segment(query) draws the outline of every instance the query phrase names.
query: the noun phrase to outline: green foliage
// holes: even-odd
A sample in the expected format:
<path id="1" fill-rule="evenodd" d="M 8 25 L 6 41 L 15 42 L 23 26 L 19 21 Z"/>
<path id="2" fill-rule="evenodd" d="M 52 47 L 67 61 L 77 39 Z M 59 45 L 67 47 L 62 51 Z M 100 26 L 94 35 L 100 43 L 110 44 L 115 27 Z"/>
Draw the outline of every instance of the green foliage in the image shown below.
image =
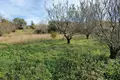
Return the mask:
<path id="1" fill-rule="evenodd" d="M 70 45 L 64 44 L 66 43 L 62 41 L 64 40 L 42 40 L 40 41 L 30 42 L 18 44 L 0 44 L 0 64 L 3 64 L 1 65 L 0 66 L 0 79 L 3 80 L 119 80 L 120 78 L 120 69 L 119 71 L 120 63 L 119 65 L 120 60 L 119 58 L 115 60 L 110 60 L 108 57 L 109 55 L 104 56 L 106 55 L 103 54 L 109 53 L 108 49 L 103 46 L 99 46 L 101 45 L 95 41 L 91 40 L 87 41 L 88 40 L 73 40 L 71 44 Z"/>
<path id="2" fill-rule="evenodd" d="M 109 80 L 120 80 L 120 59 L 116 59 L 118 60 L 110 60 L 107 67 L 105 64 L 105 70 L 104 77 L 108 79 Z"/>
<path id="3" fill-rule="evenodd" d="M 17 29 L 23 29 L 24 27 L 25 25 L 26 27 L 26 23 L 27 24 L 25 20 L 20 18 L 16 18 L 14 19 L 13 20 L 14 25 L 15 24 Z"/>
<path id="4" fill-rule="evenodd" d="M 54 40 L 57 36 L 57 33 L 55 32 L 51 32 L 51 36 Z"/>
<path id="5" fill-rule="evenodd" d="M 30 29 L 31 27 L 31 29 L 35 29 L 35 25 L 33 21 L 31 21 Z"/>
<path id="6" fill-rule="evenodd" d="M 55 24 L 56 24 L 55 21 L 49 21 L 48 32 L 51 33 L 49 32 L 54 32 L 58 31 Z"/>

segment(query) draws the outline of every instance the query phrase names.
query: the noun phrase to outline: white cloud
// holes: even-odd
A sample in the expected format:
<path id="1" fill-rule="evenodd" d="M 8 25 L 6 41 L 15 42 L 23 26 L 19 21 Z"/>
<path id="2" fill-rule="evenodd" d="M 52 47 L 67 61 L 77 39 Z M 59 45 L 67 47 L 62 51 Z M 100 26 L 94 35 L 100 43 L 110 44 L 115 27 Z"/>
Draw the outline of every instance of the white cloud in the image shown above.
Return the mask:
<path id="1" fill-rule="evenodd" d="M 15 5 L 22 6 L 26 5 L 25 4 L 25 0 L 10 0 L 11 3 Z"/>
<path id="2" fill-rule="evenodd" d="M 27 22 L 29 25 L 31 21 L 34 21 L 34 23 L 38 23 L 42 21 L 48 22 L 45 20 L 48 20 L 47 13 L 45 10 L 44 6 L 44 2 L 46 1 L 46 6 L 52 6 L 53 0 L 4 0 L 0 0 L 0 5 L 1 3 L 0 8 L 0 13 L 2 14 L 7 18 L 11 20 L 17 17 L 22 18 L 24 18 Z M 70 4 L 78 4 L 79 2 L 79 0 L 68 0 Z M 64 0 L 54 0 L 56 4 L 57 3 L 62 1 L 66 1 Z"/>

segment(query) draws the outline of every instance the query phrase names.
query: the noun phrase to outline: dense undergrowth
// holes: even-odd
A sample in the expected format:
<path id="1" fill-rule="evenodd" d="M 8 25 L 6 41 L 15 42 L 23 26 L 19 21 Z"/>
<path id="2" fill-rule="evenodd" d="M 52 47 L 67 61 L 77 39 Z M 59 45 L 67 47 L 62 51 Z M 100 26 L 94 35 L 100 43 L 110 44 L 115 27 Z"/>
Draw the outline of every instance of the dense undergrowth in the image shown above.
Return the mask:
<path id="1" fill-rule="evenodd" d="M 93 40 L 72 40 L 72 44 L 68 45 L 62 40 L 43 40 L 39 41 L 35 41 L 26 43 L 18 44 L 0 44 L 0 80 L 120 80 L 120 60 L 118 57 L 116 60 L 112 60 L 108 58 L 109 54 L 109 52 L 105 45 L 99 45 L 101 44 Z"/>

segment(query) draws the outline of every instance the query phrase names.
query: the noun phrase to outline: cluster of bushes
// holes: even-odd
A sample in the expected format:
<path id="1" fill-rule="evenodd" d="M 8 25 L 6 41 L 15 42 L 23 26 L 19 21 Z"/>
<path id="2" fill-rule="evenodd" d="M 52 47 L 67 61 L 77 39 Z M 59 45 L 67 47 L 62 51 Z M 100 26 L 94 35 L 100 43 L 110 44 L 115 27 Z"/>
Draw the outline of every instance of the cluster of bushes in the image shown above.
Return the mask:
<path id="1" fill-rule="evenodd" d="M 34 33 L 39 34 L 43 34 L 41 33 L 45 34 L 43 33 L 48 33 L 48 26 L 45 24 L 40 24 L 36 25 L 34 32 Z"/>
<path id="2" fill-rule="evenodd" d="M 15 32 L 16 28 L 14 24 L 11 22 L 5 19 L 2 19 L 0 23 L 0 36 L 1 36 L 6 33 L 8 33 L 8 34 L 12 32 Z"/>
<path id="3" fill-rule="evenodd" d="M 43 34 L 50 33 L 52 38 L 55 39 L 57 37 L 57 33 L 56 30 L 55 32 L 53 28 L 45 24 L 39 24 L 35 26 L 34 29 L 34 33 L 37 34 Z M 32 27 L 32 29 L 33 29 L 33 28 Z"/>
<path id="4" fill-rule="evenodd" d="M 1 15 L 0 18 L 0 36 L 2 36 L 4 34 L 8 33 L 8 34 L 12 32 L 15 32 L 17 28 L 18 29 L 24 29 L 24 28 L 26 25 L 27 24 L 25 20 L 20 18 L 16 18 L 11 21 L 7 19 L 2 17 Z"/>
<path id="5" fill-rule="evenodd" d="M 59 33 L 59 32 L 56 27 L 54 23 L 54 21 L 49 21 L 49 22 L 48 26 L 47 24 L 39 24 L 35 25 L 32 21 L 31 24 L 30 28 L 33 29 L 34 29 L 34 33 L 37 34 L 43 34 L 50 33 L 52 38 L 55 39 L 57 37 L 57 33 Z M 34 24 L 34 28 L 33 26 Z"/>
<path id="6" fill-rule="evenodd" d="M 52 32 L 50 33 L 52 38 L 55 39 L 57 37 L 57 33 L 56 32 Z"/>
<path id="7" fill-rule="evenodd" d="M 33 30 L 34 28 L 36 33 L 38 32 L 39 33 L 48 33 L 55 32 L 59 32 L 59 31 L 56 27 L 55 23 L 57 22 L 54 21 L 49 21 L 48 24 L 45 24 L 41 23 L 37 25 L 35 25 L 32 21 L 31 24 L 31 29 L 33 24 L 34 26 Z"/>

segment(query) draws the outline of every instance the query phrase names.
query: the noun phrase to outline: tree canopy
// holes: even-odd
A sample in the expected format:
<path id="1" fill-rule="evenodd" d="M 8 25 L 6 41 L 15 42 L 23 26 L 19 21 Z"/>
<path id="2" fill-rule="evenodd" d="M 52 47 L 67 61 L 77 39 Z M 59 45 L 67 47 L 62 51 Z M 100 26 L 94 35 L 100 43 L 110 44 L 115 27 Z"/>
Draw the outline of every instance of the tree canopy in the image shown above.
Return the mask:
<path id="1" fill-rule="evenodd" d="M 14 20 L 13 18 L 13 23 L 15 24 L 17 29 L 23 29 L 24 25 L 25 27 L 27 23 L 24 19 L 19 18 L 15 18 Z"/>

